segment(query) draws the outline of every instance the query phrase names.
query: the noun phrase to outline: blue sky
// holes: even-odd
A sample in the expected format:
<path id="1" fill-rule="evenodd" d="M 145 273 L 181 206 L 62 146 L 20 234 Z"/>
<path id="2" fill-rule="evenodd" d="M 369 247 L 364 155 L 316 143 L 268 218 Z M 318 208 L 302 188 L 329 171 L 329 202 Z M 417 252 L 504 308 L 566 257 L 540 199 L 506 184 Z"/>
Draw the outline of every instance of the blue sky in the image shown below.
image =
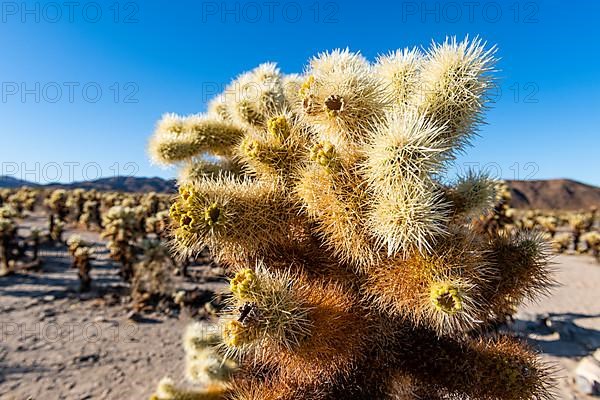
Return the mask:
<path id="1" fill-rule="evenodd" d="M 366 1 L 181 1 L 84 1 L 72 2 L 28 1 L 0 2 L 0 136 L 0 173 L 40 182 L 65 181 L 116 175 L 175 176 L 175 171 L 151 166 L 144 149 L 155 122 L 163 112 L 193 113 L 203 111 L 210 95 L 236 75 L 265 61 L 277 61 L 284 72 L 301 72 L 308 58 L 321 51 L 341 47 L 359 51 L 371 59 L 389 50 L 443 40 L 446 35 L 477 35 L 498 46 L 500 90 L 480 137 L 457 162 L 456 171 L 470 165 L 504 178 L 571 178 L 600 186 L 600 31 L 598 27 L 600 1 Z"/>

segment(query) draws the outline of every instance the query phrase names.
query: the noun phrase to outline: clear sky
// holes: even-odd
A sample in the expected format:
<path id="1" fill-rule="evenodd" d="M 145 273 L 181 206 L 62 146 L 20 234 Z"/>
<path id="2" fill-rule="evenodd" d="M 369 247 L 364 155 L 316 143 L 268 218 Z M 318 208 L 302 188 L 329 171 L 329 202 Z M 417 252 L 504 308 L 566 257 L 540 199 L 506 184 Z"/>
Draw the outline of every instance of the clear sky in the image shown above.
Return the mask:
<path id="1" fill-rule="evenodd" d="M 502 178 L 571 178 L 600 186 L 600 2 L 593 0 L 569 1 L 402 1 L 289 1 L 285 0 L 261 1 L 77 1 L 0 1 L 0 173 L 40 182 L 65 181 L 116 175 L 174 177 L 175 171 L 158 168 L 149 163 L 145 148 L 155 122 L 163 112 L 192 113 L 204 111 L 207 99 L 234 76 L 265 61 L 277 61 L 284 73 L 301 72 L 307 59 L 318 52 L 340 47 L 362 52 L 369 60 L 389 50 L 410 46 L 427 46 L 431 40 L 443 40 L 446 35 L 478 35 L 498 47 L 500 79 L 494 107 L 486 115 L 488 123 L 467 153 L 458 160 L 458 170 L 466 165 L 483 168 Z"/>

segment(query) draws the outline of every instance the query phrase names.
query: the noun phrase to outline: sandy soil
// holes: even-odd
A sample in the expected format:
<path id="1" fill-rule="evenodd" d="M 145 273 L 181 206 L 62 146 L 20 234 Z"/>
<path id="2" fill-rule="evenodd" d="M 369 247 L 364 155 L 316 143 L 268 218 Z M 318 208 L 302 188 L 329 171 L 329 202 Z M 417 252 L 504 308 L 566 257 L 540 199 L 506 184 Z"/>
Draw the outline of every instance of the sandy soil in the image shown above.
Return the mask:
<path id="1" fill-rule="evenodd" d="M 97 243 L 99 254 L 91 274 L 97 289 L 88 295 L 78 295 L 76 271 L 68 267 L 70 260 L 64 248 L 46 249 L 42 255 L 47 261 L 42 272 L 23 273 L 0 279 L 0 398 L 20 400 L 31 399 L 147 399 L 160 378 L 167 375 L 180 379 L 183 371 L 183 351 L 180 340 L 183 329 L 192 318 L 186 314 L 145 314 L 142 319 L 131 320 L 129 304 L 122 304 L 118 294 L 120 283 L 116 268 L 109 262 L 96 233 L 83 233 L 86 239 Z M 561 256 L 556 258 L 556 277 L 562 286 L 555 288 L 553 296 L 535 304 L 526 304 L 519 312 L 513 327 L 544 353 L 544 359 L 559 365 L 559 383 L 557 399 L 592 399 L 576 393 L 571 382 L 571 373 L 578 360 L 600 346 L 600 267 L 591 258 L 579 256 Z M 584 335 L 567 338 L 532 327 L 539 320 L 538 314 L 549 314 L 567 320 L 571 320 L 584 329 Z M 178 283 L 189 288 L 191 283 Z"/>

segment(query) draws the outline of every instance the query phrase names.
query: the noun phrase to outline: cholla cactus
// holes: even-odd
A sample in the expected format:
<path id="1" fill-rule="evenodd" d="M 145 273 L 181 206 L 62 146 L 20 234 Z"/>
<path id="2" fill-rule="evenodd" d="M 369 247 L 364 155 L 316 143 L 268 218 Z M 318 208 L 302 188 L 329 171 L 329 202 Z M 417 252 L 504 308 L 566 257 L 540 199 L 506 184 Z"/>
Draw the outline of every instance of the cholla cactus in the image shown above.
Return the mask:
<path id="1" fill-rule="evenodd" d="M 496 194 L 493 209 L 488 213 L 481 216 L 477 224 L 482 230 L 492 233 L 497 232 L 509 232 L 514 229 L 516 223 L 514 218 L 515 216 L 515 210 L 509 206 L 512 196 L 510 189 L 506 182 L 502 181 L 497 181 L 495 187 Z M 533 229 L 534 223 L 532 219 L 528 227 L 522 224 L 525 229 Z"/>
<path id="2" fill-rule="evenodd" d="M 16 241 L 17 227 L 13 220 L 4 216 L 0 216 L 0 276 L 8 275 L 13 272 L 14 261 L 12 252 L 16 245 Z"/>
<path id="3" fill-rule="evenodd" d="M 39 260 L 39 248 L 41 236 L 41 230 L 38 228 L 31 228 L 29 238 L 31 242 L 32 256 L 32 261 L 34 262 L 38 262 Z"/>
<path id="4" fill-rule="evenodd" d="M 183 339 L 183 345 L 185 352 L 185 374 L 189 383 L 198 386 L 203 386 L 202 390 L 193 391 L 175 387 L 173 380 L 164 377 L 159 384 L 156 392 L 151 399 L 162 400 L 194 399 L 199 400 L 222 399 L 226 393 L 230 377 L 237 368 L 237 363 L 219 353 L 218 346 L 220 339 L 218 335 L 211 331 L 208 325 L 196 322 L 191 324 L 186 328 Z"/>
<path id="5" fill-rule="evenodd" d="M 62 234 L 62 228 L 61 223 L 65 221 L 65 219 L 69 212 L 67 205 L 67 192 L 62 189 L 52 191 L 49 197 L 45 199 L 44 203 L 49 208 L 49 232 L 54 241 L 59 241 Z"/>
<path id="6" fill-rule="evenodd" d="M 592 232 L 587 232 L 580 236 L 581 241 L 583 245 L 582 251 L 591 253 L 600 263 L 600 232 L 594 231 L 590 231 Z"/>
<path id="7" fill-rule="evenodd" d="M 553 237 L 551 242 L 552 248 L 555 253 L 561 254 L 567 251 L 571 245 L 572 239 L 572 235 L 567 232 L 560 232 Z"/>
<path id="8" fill-rule="evenodd" d="M 363 56 L 345 50 L 321 54 L 311 60 L 296 95 L 284 87 L 284 82 L 298 82 L 298 77 L 287 78 L 271 63 L 239 76 L 210 106 L 207 115 L 184 117 L 168 114 L 159 122 L 149 150 L 156 161 L 184 165 L 200 157 L 232 157 L 244 166 L 242 177 L 225 173 L 181 181 L 179 195 L 170 211 L 173 222 L 173 245 L 183 255 L 195 254 L 206 246 L 231 273 L 229 305 L 221 317 L 222 351 L 241 363 L 223 398 L 238 400 L 263 399 L 385 399 L 410 398 L 549 399 L 547 369 L 528 348 L 510 337 L 482 337 L 482 329 L 514 310 L 521 301 L 545 292 L 549 285 L 545 241 L 536 233 L 508 232 L 495 220 L 493 230 L 472 225 L 478 214 L 493 206 L 494 182 L 485 176 L 471 173 L 450 185 L 440 183 L 449 163 L 476 133 L 485 107 L 485 92 L 491 87 L 495 53 L 478 40 L 449 40 L 432 46 L 427 52 L 399 51 L 370 64 Z M 208 398 L 206 394 L 186 397 L 165 381 L 157 398 Z"/>
<path id="9" fill-rule="evenodd" d="M 135 210 L 129 207 L 119 206 L 112 206 L 103 217 L 103 223 L 104 229 L 101 234 L 101 237 L 109 239 L 107 246 L 110 252 L 111 258 L 121 264 L 120 274 L 126 281 L 130 280 L 133 274 L 133 265 L 136 260 L 136 242 L 141 232 L 138 231 L 139 224 L 136 218 Z"/>
<path id="10" fill-rule="evenodd" d="M 90 274 L 91 268 L 91 261 L 93 258 L 94 249 L 90 247 L 85 245 L 79 244 L 73 254 L 73 267 L 78 269 L 78 275 L 80 282 L 80 292 L 86 292 L 90 290 L 91 284 L 91 278 Z"/>
<path id="11" fill-rule="evenodd" d="M 78 188 L 69 192 L 67 196 L 66 205 L 69 209 L 74 221 L 79 221 L 80 218 L 84 211 L 84 204 L 86 200 L 85 198 L 86 190 Z"/>
<path id="12" fill-rule="evenodd" d="M 594 207 L 588 214 L 583 212 L 574 214 L 569 216 L 569 224 L 572 230 L 573 238 L 573 242 L 576 250 L 578 246 L 580 241 L 581 235 L 588 231 L 590 231 L 594 223 L 596 211 Z"/>
<path id="13" fill-rule="evenodd" d="M 96 200 L 86 200 L 83 204 L 83 211 L 78 220 L 79 223 L 83 225 L 86 229 L 90 230 L 94 225 L 100 227 L 102 226 L 101 222 L 100 203 Z"/>
<path id="14" fill-rule="evenodd" d="M 134 265 L 131 289 L 132 297 L 135 302 L 141 304 L 148 301 L 155 300 L 160 300 L 160 298 L 169 297 L 173 291 L 170 270 L 167 266 L 171 261 L 167 249 L 158 241 L 145 239 L 142 243 L 142 249 L 143 253 L 142 260 Z"/>

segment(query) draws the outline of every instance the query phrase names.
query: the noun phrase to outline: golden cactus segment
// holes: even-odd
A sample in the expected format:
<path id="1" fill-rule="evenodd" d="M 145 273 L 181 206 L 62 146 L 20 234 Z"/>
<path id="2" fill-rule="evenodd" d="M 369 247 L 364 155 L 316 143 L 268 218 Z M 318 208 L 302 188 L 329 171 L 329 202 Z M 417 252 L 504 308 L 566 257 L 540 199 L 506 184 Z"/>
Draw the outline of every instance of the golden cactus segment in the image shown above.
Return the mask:
<path id="1" fill-rule="evenodd" d="M 295 189 L 303 204 L 304 209 L 311 218 L 317 223 L 316 230 L 327 247 L 341 262 L 350 264 L 359 270 L 371 267 L 379 258 L 379 252 L 374 239 L 369 233 L 367 225 L 368 202 L 367 193 L 354 186 L 358 180 L 355 174 L 344 169 L 337 170 L 335 174 L 320 165 L 310 164 L 302 172 Z"/>
<path id="2" fill-rule="evenodd" d="M 151 400 L 223 400 L 224 397 L 228 391 L 221 385 L 211 385 L 202 390 L 188 390 L 177 387 L 172 379 L 168 378 L 163 378 L 159 383 L 156 392 L 152 395 Z"/>
<path id="3" fill-rule="evenodd" d="M 182 193 L 171 210 L 175 231 L 175 248 L 185 254 L 191 251 L 197 251 L 208 245 L 221 261 L 243 260 L 267 252 L 274 246 L 287 241 L 291 226 L 300 223 L 297 214 L 287 194 L 281 190 L 278 183 L 258 182 L 221 176 L 218 180 L 204 179 L 188 185 L 181 189 Z"/>
<path id="4" fill-rule="evenodd" d="M 249 131 L 237 147 L 236 157 L 245 164 L 245 172 L 259 178 L 273 180 L 280 179 L 285 183 L 291 183 L 296 177 L 296 172 L 305 156 L 309 140 L 309 132 L 296 115 L 287 110 L 286 111 L 268 114 L 267 126 Z"/>
<path id="5" fill-rule="evenodd" d="M 400 49 L 378 57 L 374 68 L 376 73 L 381 76 L 391 92 L 394 101 L 394 105 L 401 107 L 405 107 L 410 104 L 412 99 L 420 88 L 420 70 L 422 66 L 424 55 L 417 47 L 412 49 Z"/>
<path id="6" fill-rule="evenodd" d="M 450 219 L 449 207 L 439 191 L 435 187 L 428 185 L 421 187 L 417 184 L 410 186 L 403 185 L 393 190 L 373 195 L 371 206 L 367 215 L 366 225 L 380 247 L 386 248 L 389 256 L 400 254 L 406 255 L 416 251 L 424 253 L 429 252 L 437 241 L 447 235 L 447 225 Z"/>
<path id="7" fill-rule="evenodd" d="M 329 53 L 323 53 L 311 60 L 307 73 L 309 77 L 301 89 L 301 93 L 303 100 L 303 118 L 326 136 L 338 136 L 343 140 L 352 144 L 361 143 L 364 139 L 364 135 L 375 121 L 384 115 L 385 110 L 390 106 L 391 101 L 384 87 L 383 81 L 376 75 L 372 73 L 370 65 L 360 54 L 337 50 Z"/>
<path id="8" fill-rule="evenodd" d="M 492 74 L 496 60 L 494 56 L 495 48 L 485 50 L 485 44 L 478 39 L 458 41 L 453 37 L 440 44 L 433 44 L 427 53 L 421 71 L 422 90 L 416 98 L 417 106 L 438 124 L 445 125 L 446 138 L 452 139 L 459 149 L 472 135 L 481 121 L 481 115 L 485 108 L 484 94 L 493 86 Z"/>
<path id="9" fill-rule="evenodd" d="M 244 352 L 248 349 L 255 349 L 269 345 L 290 348 L 297 346 L 304 337 L 310 334 L 311 323 L 308 318 L 309 307 L 302 305 L 303 301 L 291 287 L 294 278 L 291 274 L 284 272 L 273 274 L 267 272 L 262 265 L 255 271 L 245 269 L 238 272 L 231 280 L 230 286 L 234 295 L 228 308 L 230 317 L 237 319 L 226 320 L 224 324 L 224 343 L 234 351 Z"/>
<path id="10" fill-rule="evenodd" d="M 252 333 L 252 329 L 246 326 L 242 323 L 236 320 L 232 320 L 226 322 L 223 327 L 223 341 L 226 346 L 230 347 L 235 348 L 250 344 L 256 339 L 256 335 Z"/>
<path id="11" fill-rule="evenodd" d="M 435 125 L 422 114 L 412 111 L 389 113 L 386 118 L 372 132 L 368 142 L 363 149 L 366 159 L 363 166 L 364 174 L 374 192 L 384 192 L 402 186 L 410 186 L 420 181 L 425 181 L 443 171 L 448 157 L 447 153 L 451 148 L 450 143 L 442 138 L 444 130 L 442 126 Z"/>
<path id="12" fill-rule="evenodd" d="M 149 154 L 154 161 L 159 164 L 171 164 L 188 160 L 205 152 L 216 154 L 226 154 L 231 153 L 233 147 L 244 134 L 244 130 L 240 126 L 224 120 L 204 115 L 193 115 L 183 118 L 174 119 L 172 115 L 168 114 L 157 124 L 157 128 L 149 143 Z"/>

